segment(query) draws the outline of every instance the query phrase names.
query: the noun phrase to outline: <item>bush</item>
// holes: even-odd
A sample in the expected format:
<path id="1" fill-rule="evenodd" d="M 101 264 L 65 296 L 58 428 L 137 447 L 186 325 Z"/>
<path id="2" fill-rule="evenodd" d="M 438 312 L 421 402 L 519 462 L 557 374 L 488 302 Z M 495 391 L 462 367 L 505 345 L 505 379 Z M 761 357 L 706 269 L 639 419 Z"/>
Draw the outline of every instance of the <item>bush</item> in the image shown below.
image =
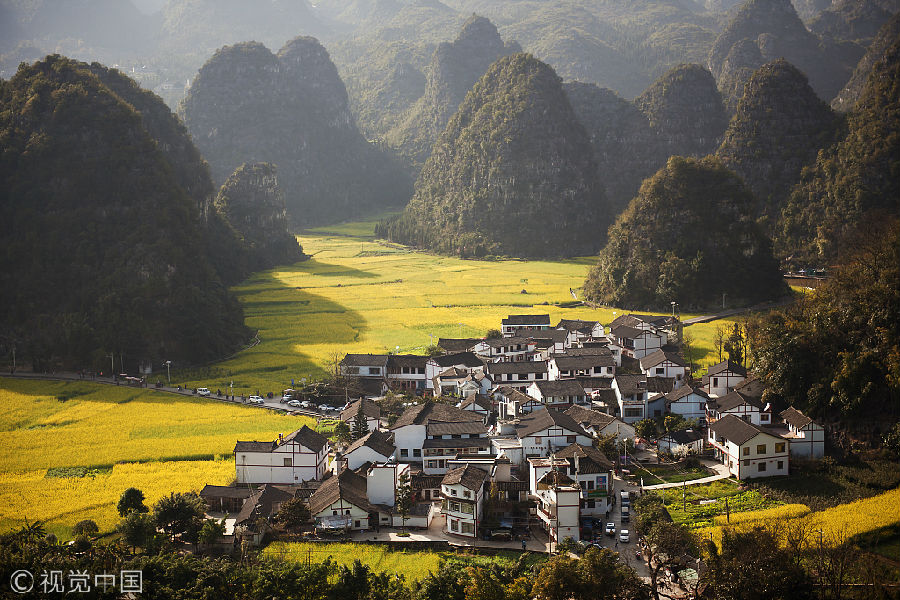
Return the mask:
<path id="1" fill-rule="evenodd" d="M 89 536 L 93 535 L 99 532 L 99 528 L 95 521 L 88 519 L 77 522 L 72 529 L 74 535 L 78 536 L 82 535 Z"/>

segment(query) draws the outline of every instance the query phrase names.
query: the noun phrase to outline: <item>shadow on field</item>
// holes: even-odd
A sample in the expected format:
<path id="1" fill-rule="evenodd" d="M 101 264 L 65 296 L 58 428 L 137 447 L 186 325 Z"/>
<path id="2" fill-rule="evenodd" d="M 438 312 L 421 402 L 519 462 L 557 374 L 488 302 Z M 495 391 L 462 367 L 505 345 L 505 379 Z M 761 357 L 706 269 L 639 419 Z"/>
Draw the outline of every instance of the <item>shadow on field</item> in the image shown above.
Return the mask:
<path id="1" fill-rule="evenodd" d="M 288 272 L 292 271 L 301 273 L 305 273 L 330 277 L 369 278 L 374 278 L 379 276 L 374 273 L 341 265 L 320 262 L 313 257 L 305 261 L 293 265 L 289 267 L 280 268 L 279 271 L 284 272 Z"/>

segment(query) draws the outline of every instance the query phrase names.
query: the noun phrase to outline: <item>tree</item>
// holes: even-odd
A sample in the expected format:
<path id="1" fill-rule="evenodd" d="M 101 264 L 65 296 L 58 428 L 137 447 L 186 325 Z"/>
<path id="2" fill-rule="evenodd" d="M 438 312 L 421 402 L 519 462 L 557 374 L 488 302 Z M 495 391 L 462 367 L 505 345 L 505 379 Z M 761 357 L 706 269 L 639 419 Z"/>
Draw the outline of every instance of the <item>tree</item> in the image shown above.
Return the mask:
<path id="1" fill-rule="evenodd" d="M 309 522 L 311 518 L 311 514 L 306 501 L 299 497 L 295 497 L 281 504 L 281 505 L 275 517 L 276 522 L 283 524 L 286 528 L 296 528 Z"/>
<path id="2" fill-rule="evenodd" d="M 333 432 L 333 436 L 340 442 L 346 444 L 350 443 L 352 439 L 350 426 L 348 425 L 346 421 L 341 420 L 336 424 Z"/>
<path id="3" fill-rule="evenodd" d="M 123 492 L 118 502 L 117 507 L 119 515 L 123 517 L 132 511 L 144 513 L 150 511 L 144 504 L 145 497 L 142 491 L 134 487 L 130 487 Z"/>
<path id="4" fill-rule="evenodd" d="M 690 531 L 683 525 L 660 519 L 651 525 L 644 536 L 645 546 L 645 554 L 650 575 L 650 588 L 654 599 L 659 600 L 659 591 L 658 587 L 659 575 L 664 569 L 681 563 L 681 558 L 686 554 L 697 553 L 696 541 Z M 647 528 L 644 524 L 641 528 Z"/>
<path id="5" fill-rule="evenodd" d="M 723 349 L 728 355 L 729 360 L 734 363 L 743 365 L 745 353 L 744 352 L 745 348 L 743 332 L 742 328 L 738 323 L 734 323 L 731 334 L 723 341 Z"/>
<path id="6" fill-rule="evenodd" d="M 188 542 L 192 536 L 198 534 L 205 511 L 204 501 L 194 492 L 187 493 L 172 493 L 168 496 L 162 498 L 153 506 L 153 513 L 156 523 L 175 541 L 177 535 L 182 534 Z"/>
<path id="7" fill-rule="evenodd" d="M 404 471 L 398 478 L 397 486 L 395 496 L 395 504 L 397 509 L 401 516 L 403 528 L 405 526 L 405 522 L 412 507 L 413 501 L 412 490 L 408 471 Z"/>
<path id="8" fill-rule="evenodd" d="M 688 330 L 683 328 L 681 336 L 684 353 L 689 363 L 690 372 L 693 373 L 694 369 L 693 360 L 693 353 L 694 335 Z"/>
<path id="9" fill-rule="evenodd" d="M 137 547 L 145 548 L 149 546 L 152 539 L 156 531 L 156 524 L 151 514 L 135 511 L 131 511 L 126 514 L 124 518 L 117 527 L 118 532 L 122 535 L 123 540 L 135 553 Z"/>
<path id="10" fill-rule="evenodd" d="M 714 348 L 717 354 L 718 361 L 722 363 L 723 357 L 723 352 L 726 336 L 726 328 L 720 324 L 715 329 L 713 340 Z"/>
<path id="11" fill-rule="evenodd" d="M 198 538 L 199 542 L 204 545 L 209 546 L 220 540 L 225 535 L 225 524 L 224 519 L 219 520 L 213 519 L 205 519 L 199 531 Z"/>
<path id="12" fill-rule="evenodd" d="M 658 435 L 657 425 L 655 420 L 649 418 L 645 418 L 637 422 L 634 427 L 636 436 L 645 439 L 655 439 Z"/>
<path id="13" fill-rule="evenodd" d="M 73 527 L 72 533 L 75 535 L 85 535 L 90 536 L 99 532 L 99 528 L 95 521 L 88 519 L 77 522 Z"/>
<path id="14" fill-rule="evenodd" d="M 492 569 L 469 567 L 467 570 L 468 576 L 468 582 L 465 588 L 465 594 L 466 600 L 506 600 L 506 591 L 504 585 L 496 576 Z"/>
<path id="15" fill-rule="evenodd" d="M 356 415 L 354 416 L 351 434 L 351 441 L 355 441 L 364 437 L 369 433 L 367 418 L 364 411 L 364 407 L 365 399 L 361 399 L 358 404 L 358 409 Z"/>
<path id="16" fill-rule="evenodd" d="M 502 338 L 503 336 L 502 332 L 499 329 L 493 328 L 488 330 L 485 334 L 485 339 L 491 339 Z"/>

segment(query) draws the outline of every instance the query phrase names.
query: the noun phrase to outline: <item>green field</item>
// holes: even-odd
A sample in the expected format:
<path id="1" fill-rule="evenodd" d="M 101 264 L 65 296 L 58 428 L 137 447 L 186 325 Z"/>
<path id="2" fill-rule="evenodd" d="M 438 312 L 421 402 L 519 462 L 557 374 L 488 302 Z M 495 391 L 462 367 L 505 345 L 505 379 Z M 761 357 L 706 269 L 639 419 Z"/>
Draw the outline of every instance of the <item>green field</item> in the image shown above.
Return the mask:
<path id="1" fill-rule="evenodd" d="M 321 378 L 336 358 L 346 353 L 421 353 L 441 337 L 481 337 L 491 328 L 499 328 L 501 319 L 511 313 L 549 313 L 553 322 L 561 318 L 584 318 L 608 324 L 622 309 L 562 308 L 556 304 L 573 302 L 573 294 L 580 300 L 582 283 L 594 259 L 588 257 L 560 261 L 466 260 L 417 252 L 373 238 L 374 221 L 313 229 L 298 238 L 311 260 L 258 273 L 234 289 L 244 307 L 247 325 L 258 330 L 261 343 L 203 372 L 193 370 L 177 374 L 181 383 L 224 389 L 233 380 L 236 394 L 258 390 L 276 392 L 303 378 Z M 694 359 L 701 365 L 714 364 L 712 337 L 718 322 L 690 327 L 695 340 Z"/>
<path id="2" fill-rule="evenodd" d="M 72 525 L 80 519 L 91 518 L 106 532 L 119 520 L 114 507 L 122 491 L 131 485 L 144 491 L 149 504 L 172 491 L 200 490 L 205 484 L 227 485 L 236 477 L 232 453 L 236 440 L 274 440 L 279 433 L 288 433 L 304 424 L 316 426 L 312 419 L 278 414 L 268 410 L 227 404 L 213 400 L 172 395 L 151 390 L 78 382 L 29 381 L 0 377 L 0 428 L 5 441 L 0 447 L 0 530 L 17 529 L 25 519 L 46 521 L 49 529 L 65 540 Z"/>
<path id="3" fill-rule="evenodd" d="M 741 491 L 736 483 L 730 479 L 703 484 L 690 485 L 683 488 L 669 488 L 652 492 L 663 495 L 665 505 L 674 521 L 692 527 L 705 527 L 711 525 L 715 516 L 726 514 L 726 496 L 728 501 L 728 511 L 732 513 L 760 510 L 777 506 L 783 503 L 767 498 L 756 490 Z M 701 500 L 717 500 L 713 503 L 700 504 Z"/>

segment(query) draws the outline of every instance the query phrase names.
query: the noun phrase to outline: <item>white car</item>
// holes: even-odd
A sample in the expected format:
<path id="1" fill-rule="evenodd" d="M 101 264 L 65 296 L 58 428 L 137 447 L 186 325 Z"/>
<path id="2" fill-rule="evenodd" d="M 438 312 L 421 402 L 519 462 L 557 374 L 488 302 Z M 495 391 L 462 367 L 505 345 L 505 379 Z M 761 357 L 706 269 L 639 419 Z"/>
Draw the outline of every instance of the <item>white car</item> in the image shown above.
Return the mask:
<path id="1" fill-rule="evenodd" d="M 288 400 L 287 405 L 291 407 L 298 408 L 301 406 L 301 402 L 298 400 Z"/>
<path id="2" fill-rule="evenodd" d="M 302 407 L 307 409 L 312 407 L 313 406 L 312 402 L 308 401 L 302 401 L 301 404 Z"/>
<path id="3" fill-rule="evenodd" d="M 255 395 L 251 395 L 249 398 L 249 402 L 253 404 L 264 404 L 264 400 L 261 396 Z"/>
<path id="4" fill-rule="evenodd" d="M 201 388 L 197 388 L 197 394 L 200 396 L 210 396 L 211 393 L 209 389 L 204 387 L 199 387 Z"/>
<path id="5" fill-rule="evenodd" d="M 619 541 L 623 543 L 628 543 L 629 541 L 629 530 L 625 529 L 624 529 L 619 532 Z"/>
<path id="6" fill-rule="evenodd" d="M 332 406 L 322 404 L 318 406 L 318 409 L 322 412 L 326 412 L 330 411 L 332 408 Z"/>

